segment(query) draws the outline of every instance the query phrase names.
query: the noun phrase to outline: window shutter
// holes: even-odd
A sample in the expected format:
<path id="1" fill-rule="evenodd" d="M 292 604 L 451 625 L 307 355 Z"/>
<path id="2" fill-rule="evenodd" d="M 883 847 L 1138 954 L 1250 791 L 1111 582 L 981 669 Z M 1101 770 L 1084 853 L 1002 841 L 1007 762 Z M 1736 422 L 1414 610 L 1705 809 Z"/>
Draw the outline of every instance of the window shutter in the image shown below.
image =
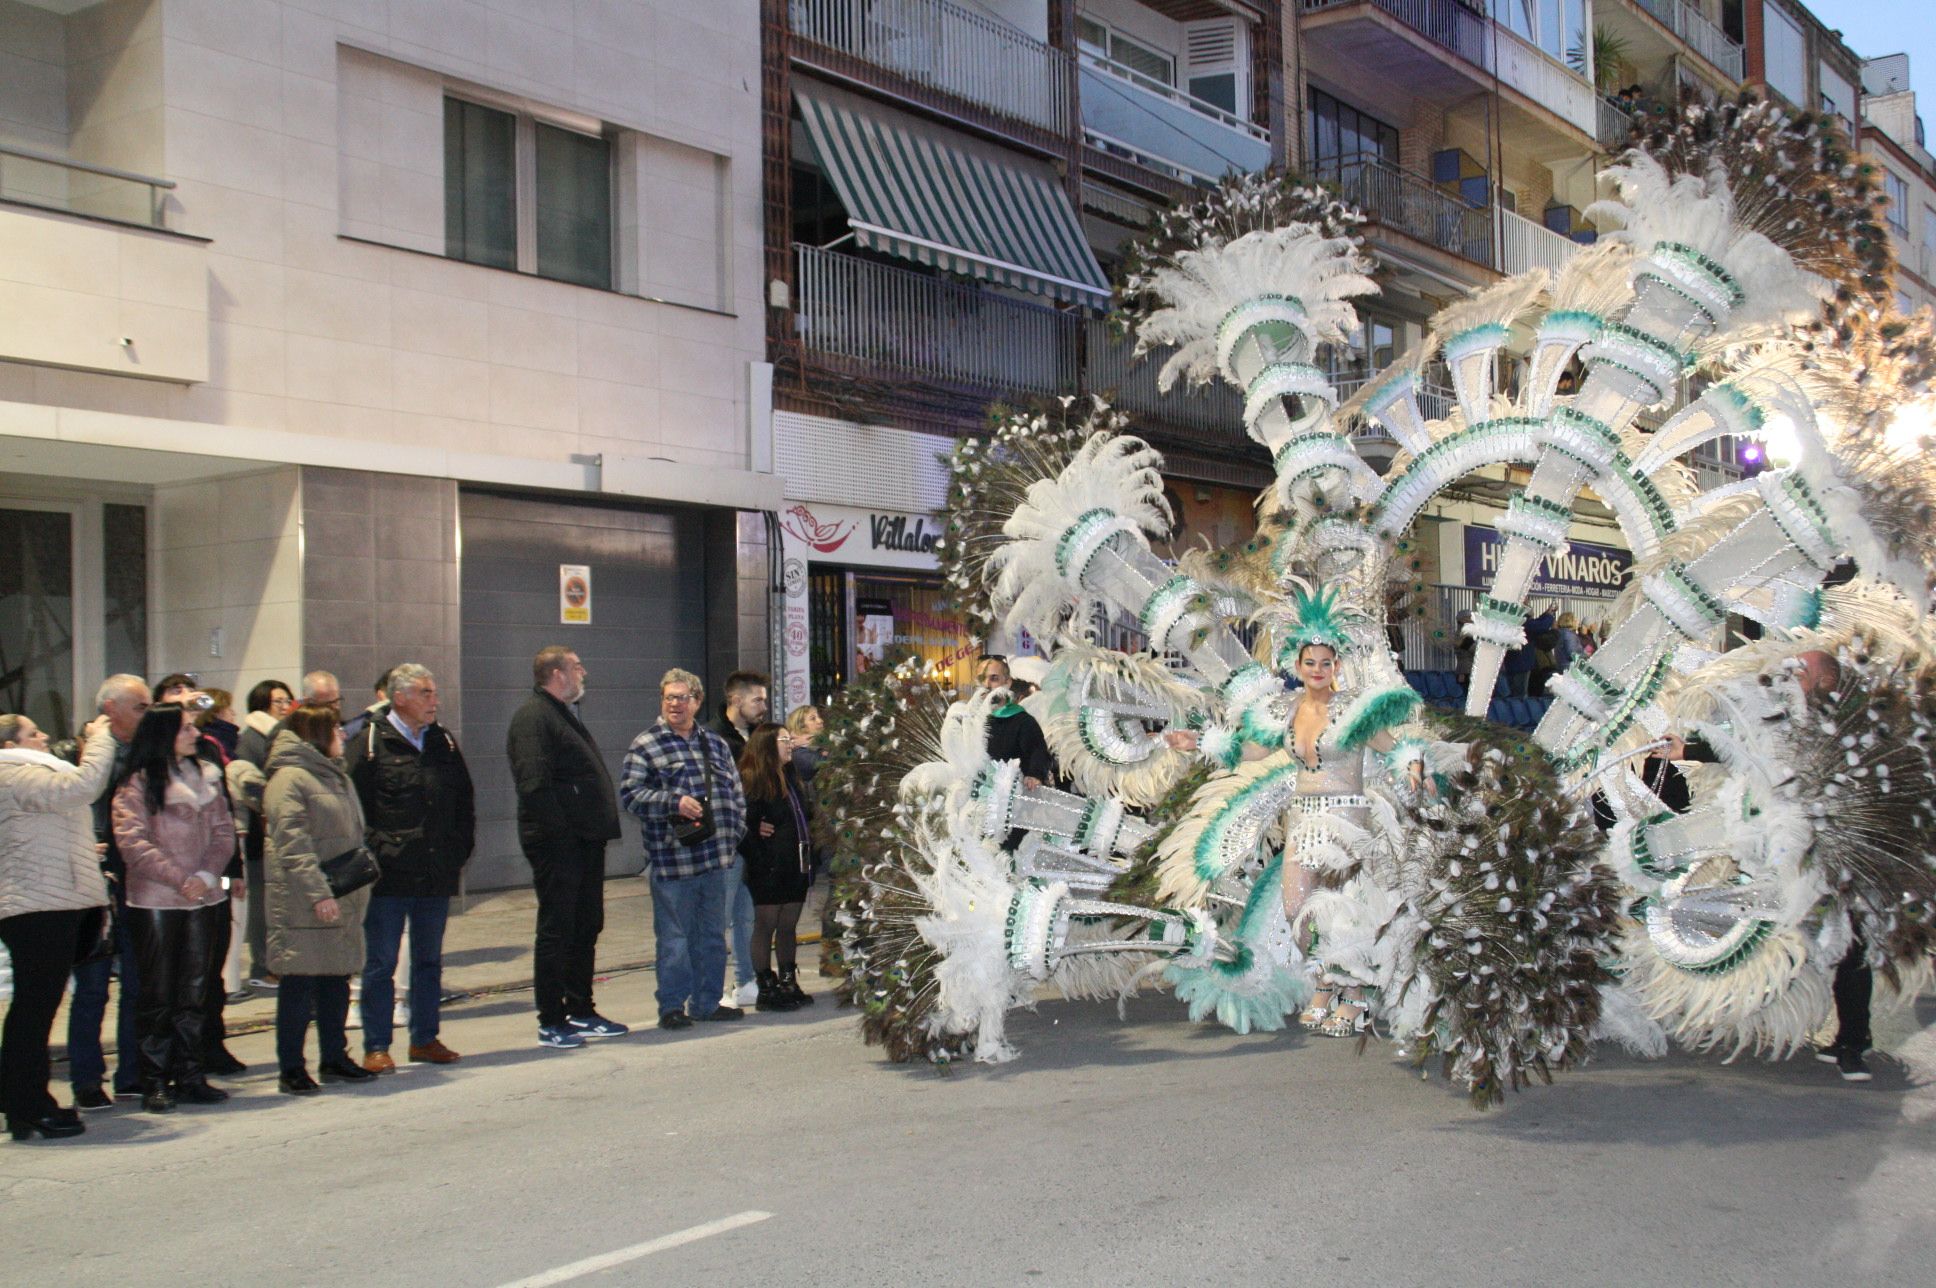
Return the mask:
<path id="1" fill-rule="evenodd" d="M 1249 116 L 1250 79 L 1248 27 L 1236 16 L 1182 23 L 1185 36 L 1184 65 L 1184 86 L 1191 95 L 1247 120 Z"/>

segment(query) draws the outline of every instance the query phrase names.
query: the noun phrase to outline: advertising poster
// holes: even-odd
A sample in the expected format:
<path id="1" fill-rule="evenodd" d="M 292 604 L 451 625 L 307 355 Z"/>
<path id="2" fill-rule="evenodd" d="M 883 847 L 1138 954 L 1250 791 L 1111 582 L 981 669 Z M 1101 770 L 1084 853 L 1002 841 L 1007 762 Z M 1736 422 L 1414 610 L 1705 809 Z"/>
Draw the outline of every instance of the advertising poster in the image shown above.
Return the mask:
<path id="1" fill-rule="evenodd" d="M 583 565 L 560 565 L 560 623 L 565 624 L 589 624 L 592 620 L 591 568 Z"/>

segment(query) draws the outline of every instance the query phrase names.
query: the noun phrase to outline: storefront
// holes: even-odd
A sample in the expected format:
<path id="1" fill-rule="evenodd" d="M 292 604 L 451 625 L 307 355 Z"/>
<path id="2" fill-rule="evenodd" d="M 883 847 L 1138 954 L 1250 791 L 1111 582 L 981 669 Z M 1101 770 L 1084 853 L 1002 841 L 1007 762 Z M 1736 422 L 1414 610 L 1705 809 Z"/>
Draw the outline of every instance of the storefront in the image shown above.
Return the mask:
<path id="1" fill-rule="evenodd" d="M 896 648 L 912 649 L 944 683 L 960 686 L 971 682 L 975 658 L 983 651 L 944 592 L 933 547 L 941 529 L 938 517 L 814 502 L 789 502 L 780 519 L 784 545 L 785 710 L 810 701 L 823 701 Z"/>

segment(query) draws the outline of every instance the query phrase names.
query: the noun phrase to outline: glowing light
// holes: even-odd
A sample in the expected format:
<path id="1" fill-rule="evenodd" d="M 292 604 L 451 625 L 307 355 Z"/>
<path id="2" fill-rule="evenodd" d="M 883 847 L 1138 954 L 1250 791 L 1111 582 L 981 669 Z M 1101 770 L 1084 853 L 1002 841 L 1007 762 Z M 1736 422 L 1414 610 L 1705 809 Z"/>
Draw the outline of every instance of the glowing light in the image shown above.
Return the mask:
<path id="1" fill-rule="evenodd" d="M 1899 406 L 1885 433 L 1885 439 L 1892 447 L 1903 450 L 1921 450 L 1929 446 L 1929 440 L 1936 437 L 1936 399 L 1927 398 Z"/>
<path id="2" fill-rule="evenodd" d="M 1792 419 L 1781 413 L 1767 417 L 1761 428 L 1761 447 L 1769 463 L 1778 467 L 1786 467 L 1795 463 L 1801 457 L 1801 442 L 1799 433 Z"/>

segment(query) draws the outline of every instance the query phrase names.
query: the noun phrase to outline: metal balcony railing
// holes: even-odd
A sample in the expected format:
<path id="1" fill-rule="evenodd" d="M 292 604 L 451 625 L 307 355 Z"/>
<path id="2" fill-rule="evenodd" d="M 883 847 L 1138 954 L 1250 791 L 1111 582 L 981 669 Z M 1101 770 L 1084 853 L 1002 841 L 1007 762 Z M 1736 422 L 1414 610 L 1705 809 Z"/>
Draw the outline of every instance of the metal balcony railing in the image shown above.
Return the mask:
<path id="1" fill-rule="evenodd" d="M 1227 442 L 1242 441 L 1246 435 L 1243 420 L 1243 399 L 1237 390 L 1220 380 L 1193 391 L 1180 381 L 1166 394 L 1158 389 L 1157 374 L 1175 350 L 1168 348 L 1153 349 L 1140 359 L 1133 359 L 1133 340 L 1111 338 L 1106 320 L 1092 317 L 1085 321 L 1087 360 L 1085 388 L 1111 397 L 1111 404 L 1134 417 L 1150 417 L 1174 428 L 1192 431 Z"/>
<path id="2" fill-rule="evenodd" d="M 1637 4 L 1669 28 L 1706 60 L 1733 80 L 1742 80 L 1745 65 L 1743 47 L 1731 39 L 1719 28 L 1705 18 L 1699 10 L 1681 0 L 1634 0 Z"/>
<path id="3" fill-rule="evenodd" d="M 1078 316 L 841 253 L 797 244 L 796 329 L 804 345 L 812 351 L 942 381 L 977 386 L 1001 393 L 1053 395 L 1073 391 L 1078 386 L 1075 357 Z"/>
<path id="4" fill-rule="evenodd" d="M 1362 208 L 1373 220 L 1488 267 L 1496 267 L 1491 209 L 1472 206 L 1421 176 L 1411 174 L 1381 159 L 1347 160 L 1318 167 L 1318 177 L 1336 184 L 1342 196 Z"/>
<path id="5" fill-rule="evenodd" d="M 1385 12 L 1433 42 L 1480 67 L 1490 69 L 1490 47 L 1486 18 L 1454 0 L 1368 0 L 1372 6 Z M 1363 0 L 1299 0 L 1303 12 L 1314 12 L 1368 1 Z"/>
<path id="6" fill-rule="evenodd" d="M 1173 86 L 1117 61 L 1085 51 L 1080 56 L 1081 64 L 1129 83 L 1137 88 L 1183 107 L 1260 141 L 1269 143 L 1269 131 L 1253 122 L 1193 96 Z"/>
<path id="7" fill-rule="evenodd" d="M 1509 275 L 1515 275 L 1542 266 L 1556 272 L 1580 249 L 1578 243 L 1514 212 L 1500 209 L 1499 214 L 1499 271 Z"/>
<path id="8" fill-rule="evenodd" d="M 1069 130 L 1068 102 L 1072 60 L 1063 52 L 991 17 L 945 0 L 789 0 L 790 28 L 795 35 L 846 53 L 928 87 L 974 103 L 992 111 L 1060 134 Z"/>
<path id="9" fill-rule="evenodd" d="M 0 199 L 54 210 L 160 229 L 166 228 L 166 193 L 177 186 L 173 180 L 73 160 L 65 157 L 12 145 L 0 145 Z"/>
<path id="10" fill-rule="evenodd" d="M 1617 150 L 1625 147 L 1633 131 L 1633 121 L 1630 114 L 1602 97 L 1597 100 L 1597 115 L 1596 140 L 1604 149 Z"/>

